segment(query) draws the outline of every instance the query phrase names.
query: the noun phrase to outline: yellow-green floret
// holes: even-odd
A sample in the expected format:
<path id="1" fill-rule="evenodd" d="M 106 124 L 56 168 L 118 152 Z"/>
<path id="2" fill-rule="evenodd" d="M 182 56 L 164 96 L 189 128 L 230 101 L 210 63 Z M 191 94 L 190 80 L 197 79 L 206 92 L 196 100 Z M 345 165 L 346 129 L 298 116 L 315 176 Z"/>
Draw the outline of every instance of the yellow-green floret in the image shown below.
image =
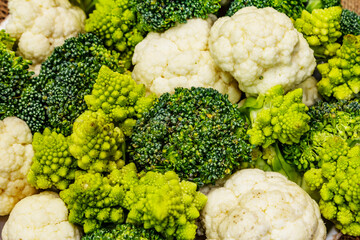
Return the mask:
<path id="1" fill-rule="evenodd" d="M 321 58 L 325 58 L 330 57 L 335 55 L 337 50 L 340 48 L 340 44 L 336 42 L 342 35 L 340 28 L 340 24 L 342 9 L 340 6 L 338 6 L 322 9 L 315 9 L 310 13 L 304 9 L 300 18 L 296 19 L 294 25 L 297 30 L 303 34 L 310 46 L 314 51 L 315 56 Z"/>
<path id="2" fill-rule="evenodd" d="M 360 36 L 346 35 L 343 39 L 343 43 L 341 47 L 334 58 L 329 59 L 328 63 L 319 64 L 318 69 L 322 76 L 322 78 L 317 84 L 320 94 L 326 97 L 334 97 L 341 100 L 348 100 L 356 97 L 360 90 Z"/>
<path id="3" fill-rule="evenodd" d="M 109 172 L 114 169 L 121 167 L 125 164 L 124 159 L 125 137 L 120 128 L 114 126 L 110 118 L 101 110 L 94 112 L 87 110 L 76 119 L 73 127 L 73 131 L 70 137 L 70 143 L 69 148 L 70 152 L 78 161 L 78 165 L 81 169 L 88 170 L 93 170 L 97 172 Z"/>
<path id="4" fill-rule="evenodd" d="M 43 133 L 36 132 L 33 137 L 32 145 L 35 153 L 33 158 L 31 167 L 27 177 L 29 183 L 38 189 L 48 189 L 54 187 L 60 190 L 66 189 L 74 180 L 77 169 L 77 165 L 76 160 L 71 155 L 68 148 L 68 138 L 55 132 L 51 132 L 50 129 L 46 128 Z"/>
<path id="5" fill-rule="evenodd" d="M 100 70 L 98 77 L 91 93 L 91 95 L 86 95 L 84 98 L 89 110 L 95 111 L 102 109 L 120 128 L 126 136 L 130 136 L 132 132 L 132 129 L 136 122 L 142 115 L 145 112 L 151 107 L 155 99 L 155 95 L 153 94 L 145 97 L 146 91 L 145 86 L 138 84 L 132 79 L 130 74 L 121 74 L 113 71 L 104 65 Z"/>

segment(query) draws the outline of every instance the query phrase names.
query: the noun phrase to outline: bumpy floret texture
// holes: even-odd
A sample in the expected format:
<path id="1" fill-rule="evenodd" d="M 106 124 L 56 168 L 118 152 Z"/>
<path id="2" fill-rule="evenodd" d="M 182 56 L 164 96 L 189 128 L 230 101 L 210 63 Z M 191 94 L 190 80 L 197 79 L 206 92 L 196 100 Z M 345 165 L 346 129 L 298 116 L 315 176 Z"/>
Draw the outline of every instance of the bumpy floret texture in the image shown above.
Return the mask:
<path id="1" fill-rule="evenodd" d="M 301 11 L 305 8 L 304 1 L 302 0 L 236 0 L 232 1 L 226 15 L 231 16 L 235 14 L 239 9 L 246 7 L 253 6 L 259 8 L 271 7 L 285 14 L 290 18 L 296 19 L 301 16 Z"/>
<path id="2" fill-rule="evenodd" d="M 154 230 L 152 229 L 145 229 L 141 227 L 129 224 L 121 224 L 119 225 L 114 226 L 116 227 L 108 228 L 103 228 L 96 231 L 90 234 L 85 235 L 82 239 L 83 240 L 100 240 L 98 239 L 105 240 L 165 240 L 165 238 L 163 237 Z"/>
<path id="3" fill-rule="evenodd" d="M 86 170 L 92 170 L 96 172 L 109 172 L 114 169 L 124 166 L 124 159 L 125 137 L 120 128 L 114 126 L 114 124 L 108 116 L 101 109 L 95 112 L 87 110 L 76 119 L 73 126 L 73 132 L 70 136 L 69 150 L 72 155 L 77 159 L 77 163 L 80 168 Z"/>
<path id="4" fill-rule="evenodd" d="M 144 229 L 153 228 L 167 237 L 173 237 L 180 240 L 194 240 L 197 228 L 195 221 L 200 215 L 199 211 L 205 206 L 207 200 L 206 196 L 201 193 L 196 191 L 197 185 L 194 183 L 186 181 L 181 181 L 175 172 L 171 171 L 164 174 L 153 172 L 148 172 L 139 180 L 138 185 L 133 186 L 125 195 L 124 203 L 129 211 L 126 222 L 138 225 L 143 225 Z"/>
<path id="5" fill-rule="evenodd" d="M 304 38 L 294 27 L 290 18 L 272 8 L 264 8 L 258 9 L 254 7 L 247 7 L 239 10 L 231 17 L 223 17 L 217 20 L 211 29 L 209 41 L 210 51 L 216 63 L 222 70 L 231 74 L 237 81 L 241 90 L 249 95 L 257 95 L 265 92 L 272 87 L 280 84 L 284 87 L 285 91 L 289 91 L 295 86 L 311 76 L 316 65 L 313 51 L 309 46 Z"/>
<path id="6" fill-rule="evenodd" d="M 159 96 L 166 92 L 173 93 L 176 87 L 183 87 L 188 88 L 193 87 L 209 87 L 214 88 L 224 94 L 228 94 L 230 101 L 234 103 L 238 102 L 241 96 L 241 93 L 237 86 L 237 83 L 230 74 L 223 71 L 217 66 L 210 54 L 209 49 L 208 40 L 212 23 L 211 19 L 204 20 L 202 19 L 190 19 L 187 23 L 178 25 L 162 33 L 149 33 L 145 39 L 136 46 L 133 58 L 134 69 L 132 75 L 136 82 L 144 84 L 148 91 L 152 92 Z"/>
<path id="7" fill-rule="evenodd" d="M 114 49 L 119 52 L 122 63 L 126 69 L 131 67 L 131 60 L 135 46 L 142 40 L 145 33 L 140 26 L 137 19 L 136 14 L 132 9 L 133 8 L 133 4 L 131 0 L 99 0 L 95 6 L 96 9 L 90 14 L 88 19 L 86 19 L 85 30 L 88 32 L 92 32 L 99 36 L 104 42 L 107 47 L 111 49 Z"/>
<path id="8" fill-rule="evenodd" d="M 67 38 L 76 36 L 78 33 L 83 31 L 86 15 L 81 9 L 70 4 L 69 0 L 11 0 L 8 5 L 10 14 L 8 22 L 6 25 L 6 31 L 10 33 L 10 35 L 18 40 L 18 53 L 25 58 L 31 60 L 33 64 L 32 67 L 36 73 L 39 73 L 41 63 L 49 56 L 50 56 L 55 47 L 62 45 Z"/>
<path id="9" fill-rule="evenodd" d="M 335 6 L 341 6 L 341 0 L 308 0 L 306 4 L 306 10 L 311 13 L 314 9 L 322 9 L 329 8 Z"/>
<path id="10" fill-rule="evenodd" d="M 4 29 L 0 30 L 0 42 L 6 46 L 4 47 L 10 50 L 12 50 L 13 47 L 15 43 L 16 39 L 17 38 L 12 38 L 8 33 L 7 34 Z"/>
<path id="11" fill-rule="evenodd" d="M 49 189 L 53 187 L 60 190 L 68 188 L 69 184 L 73 182 L 75 177 L 75 172 L 77 169 L 77 161 L 70 155 L 69 148 L 68 138 L 55 132 L 51 132 L 51 129 L 46 128 L 43 133 L 36 132 L 33 137 L 33 141 L 32 145 L 35 153 L 30 170 L 27 176 L 28 181 L 30 184 L 38 189 Z"/>
<path id="12" fill-rule="evenodd" d="M 352 236 L 360 236 L 360 226 L 359 222 L 360 218 L 359 203 L 360 197 L 360 186 L 359 188 L 360 177 L 359 173 L 360 169 L 360 145 L 349 147 L 347 143 L 342 139 L 343 151 L 327 162 L 325 157 L 320 169 L 311 169 L 305 173 L 304 177 L 309 186 L 319 189 L 321 198 L 319 204 L 320 210 L 324 218 L 325 218 L 334 222 L 336 227 L 344 234 L 348 234 Z"/>
<path id="13" fill-rule="evenodd" d="M 100 70 L 97 78 L 90 95 L 83 96 L 89 110 L 94 111 L 101 109 L 117 124 L 126 136 L 130 136 L 132 132 L 132 129 L 136 122 L 152 105 L 155 99 L 155 94 L 145 96 L 146 92 L 145 86 L 138 84 L 132 79 L 130 74 L 121 74 L 113 71 L 104 65 Z"/>
<path id="14" fill-rule="evenodd" d="M 206 235 L 207 239 L 216 239 L 220 240 L 235 239 L 243 240 L 254 239 L 288 239 L 305 240 L 303 239 L 320 240 L 325 239 L 326 235 L 326 229 L 321 217 L 319 209 L 316 203 L 305 191 L 282 175 L 274 172 L 267 172 L 257 169 L 245 169 L 237 172 L 228 179 L 223 187 L 212 190 L 208 195 L 208 201 L 201 214 L 202 221 L 206 230 Z"/>
<path id="15" fill-rule="evenodd" d="M 340 48 L 340 44 L 336 42 L 342 35 L 340 28 L 340 23 L 342 10 L 343 9 L 339 6 L 323 9 L 316 9 L 310 13 L 305 10 L 302 13 L 301 18 L 296 19 L 294 25 L 297 30 L 303 34 L 310 46 L 314 51 L 315 56 L 319 58 L 326 58 L 331 57 L 335 55 L 337 50 Z"/>
<path id="16" fill-rule="evenodd" d="M 26 197 L 35 193 L 37 191 L 26 181 L 26 176 L 29 170 L 34 152 L 32 146 L 32 135 L 30 129 L 24 121 L 15 117 L 8 117 L 1 121 L 0 122 L 0 201 L 0 216 L 8 215 L 11 211 L 17 202 Z"/>
<path id="17" fill-rule="evenodd" d="M 266 92 L 265 97 L 259 95 L 259 99 L 264 99 L 263 105 L 261 109 L 252 111 L 250 115 L 252 122 L 252 127 L 246 132 L 250 135 L 249 142 L 252 144 L 266 148 L 277 141 L 284 144 L 288 144 L 299 143 L 301 136 L 309 130 L 310 128 L 308 124 L 310 117 L 306 114 L 308 107 L 302 103 L 302 89 L 297 89 L 290 92 L 285 95 L 282 86 L 278 85 Z"/>
<path id="18" fill-rule="evenodd" d="M 325 97 L 334 97 L 341 100 L 346 100 L 354 98 L 360 91 L 360 83 L 359 79 L 360 73 L 360 36 L 346 35 L 343 39 L 343 43 L 341 47 L 337 52 L 335 57 L 331 58 L 327 63 L 319 64 L 318 69 L 322 76 L 322 78 L 319 82 L 317 86 L 318 86 L 319 93 Z"/>
<path id="19" fill-rule="evenodd" d="M 42 239 L 65 240 L 81 240 L 81 232 L 80 228 L 68 222 L 68 210 L 63 202 L 59 197 L 57 193 L 47 191 L 31 196 L 27 197 L 19 202 L 14 208 L 10 215 L 8 220 L 5 224 L 2 234 L 2 240 L 22 239 L 35 240 Z"/>
<path id="20" fill-rule="evenodd" d="M 360 16 L 356 13 L 347 9 L 343 9 L 341 16 L 341 22 L 340 20 L 341 30 L 342 34 L 345 35 L 351 34 L 354 35 L 360 35 Z"/>
<path id="21" fill-rule="evenodd" d="M 154 104 L 152 108 L 139 119 L 133 130 L 129 144 L 129 160 L 136 163 L 140 169 L 153 170 L 163 172 L 173 169 L 183 179 L 193 181 L 200 185 L 211 183 L 228 175 L 239 168 L 242 163 L 250 161 L 250 144 L 246 142 L 246 133 L 247 125 L 242 114 L 236 106 L 230 103 L 226 96 L 210 88 L 176 88 L 174 94 L 163 94 Z"/>
<path id="22" fill-rule="evenodd" d="M 140 16 L 140 20 L 142 24 L 144 29 L 148 31 L 154 31 L 159 32 L 164 31 L 172 27 L 177 23 L 185 23 L 189 19 L 195 18 L 199 18 L 206 19 L 209 14 L 217 12 L 220 8 L 220 0 L 205 0 L 201 1 L 195 0 L 189 0 L 185 1 L 181 0 L 161 0 L 157 1 L 147 0 L 135 0 L 135 7 Z"/>

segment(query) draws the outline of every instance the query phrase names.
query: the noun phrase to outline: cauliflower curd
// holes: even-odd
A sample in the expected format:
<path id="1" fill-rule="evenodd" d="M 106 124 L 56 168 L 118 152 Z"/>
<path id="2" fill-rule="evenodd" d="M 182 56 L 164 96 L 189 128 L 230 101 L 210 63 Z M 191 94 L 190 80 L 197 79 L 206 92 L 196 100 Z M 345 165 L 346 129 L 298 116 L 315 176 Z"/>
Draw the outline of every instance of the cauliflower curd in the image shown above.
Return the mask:
<path id="1" fill-rule="evenodd" d="M 206 229 L 206 235 L 208 240 L 261 240 L 318 240 L 325 239 L 326 235 L 326 230 L 320 214 L 319 208 L 316 203 L 305 191 L 282 175 L 274 172 L 267 172 L 257 169 L 246 169 L 237 172 L 228 179 L 223 187 L 212 190 L 208 195 L 208 201 L 202 212 L 202 220 Z"/>
<path id="2" fill-rule="evenodd" d="M 313 74 L 316 64 L 313 52 L 304 38 L 294 27 L 290 18 L 272 8 L 266 8 L 258 9 L 254 7 L 246 7 L 238 11 L 231 17 L 224 17 L 220 18 L 216 21 L 211 29 L 209 40 L 210 52 L 216 63 L 222 70 L 231 74 L 238 82 L 240 89 L 248 95 L 255 95 L 264 92 L 274 86 L 281 84 L 286 92 Z"/>

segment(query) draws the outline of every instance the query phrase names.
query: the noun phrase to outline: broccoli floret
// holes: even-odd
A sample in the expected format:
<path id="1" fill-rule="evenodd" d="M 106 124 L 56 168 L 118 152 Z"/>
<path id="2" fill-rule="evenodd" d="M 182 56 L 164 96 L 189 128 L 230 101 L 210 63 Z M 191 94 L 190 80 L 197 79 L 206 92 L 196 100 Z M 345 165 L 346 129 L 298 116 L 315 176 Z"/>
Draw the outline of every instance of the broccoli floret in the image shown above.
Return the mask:
<path id="1" fill-rule="evenodd" d="M 35 153 L 33 159 L 32 164 L 27 177 L 29 183 L 38 189 L 48 189 L 54 187 L 60 190 L 68 188 L 69 184 L 73 182 L 75 177 L 75 173 L 77 169 L 77 164 L 75 159 L 71 155 L 68 149 L 68 139 L 61 134 L 57 134 L 56 132 L 51 132 L 50 129 L 46 128 L 43 133 L 36 132 L 33 137 L 32 145 Z"/>
<path id="2" fill-rule="evenodd" d="M 354 12 L 346 9 L 343 9 L 341 17 L 341 21 L 340 23 L 341 27 L 341 31 L 343 35 L 345 35 L 352 34 L 357 36 L 360 35 L 360 16 Z"/>
<path id="3" fill-rule="evenodd" d="M 148 172 L 139 180 L 138 185 L 136 185 L 127 192 L 124 201 L 129 211 L 126 222 L 138 225 L 142 223 L 145 229 L 153 228 L 158 232 L 169 238 L 172 237 L 179 240 L 194 240 L 197 228 L 195 221 L 200 215 L 199 211 L 205 206 L 207 200 L 206 196 L 196 190 L 198 186 L 194 183 L 186 181 L 181 181 L 175 172 L 170 171 L 163 174 L 155 172 Z"/>
<path id="4" fill-rule="evenodd" d="M 146 32 L 142 30 L 139 23 L 138 24 L 136 13 L 132 11 L 133 5 L 132 0 L 99 0 L 96 4 L 96 8 L 94 12 L 91 13 L 86 21 L 85 28 L 86 32 L 92 32 L 99 36 L 104 42 L 106 46 L 111 49 L 114 49 L 120 53 L 120 58 L 125 68 L 129 69 L 131 66 L 131 60 L 134 50 L 136 44 L 143 40 Z"/>
<path id="5" fill-rule="evenodd" d="M 306 6 L 306 10 L 311 13 L 314 9 L 323 9 L 336 6 L 341 6 L 341 0 L 309 0 Z"/>
<path id="6" fill-rule="evenodd" d="M 100 0 L 69 0 L 70 3 L 81 8 L 87 15 L 93 11 L 95 7 L 96 3 Z"/>
<path id="7" fill-rule="evenodd" d="M 246 141 L 246 133 L 247 125 L 242 114 L 237 107 L 230 102 L 226 96 L 211 88 L 194 88 L 189 89 L 177 88 L 174 94 L 165 93 L 156 100 L 152 108 L 139 119 L 133 130 L 129 143 L 129 160 L 135 163 L 140 169 L 153 170 L 162 172 L 173 170 L 183 179 L 195 182 L 200 185 L 212 183 L 236 171 L 242 163 L 251 161 L 250 152 L 252 147 Z"/>
<path id="8" fill-rule="evenodd" d="M 154 230 L 152 229 L 145 229 L 141 227 L 129 224 L 119 224 L 114 227 L 110 228 L 103 228 L 96 231 L 90 234 L 88 234 L 82 237 L 81 240 L 163 240 L 167 239 L 163 237 Z"/>
<path id="9" fill-rule="evenodd" d="M 88 110 L 81 114 L 75 121 L 73 127 L 73 132 L 70 136 L 69 152 L 77 159 L 78 166 L 82 169 L 87 170 L 92 170 L 98 172 L 109 172 L 114 169 L 122 167 L 125 163 L 124 159 L 125 137 L 120 128 L 114 126 L 114 125 L 110 118 L 101 110 L 94 112 Z"/>
<path id="10" fill-rule="evenodd" d="M 360 71 L 360 53 L 358 50 L 360 47 L 360 36 L 346 35 L 343 39 L 343 43 L 341 47 L 334 58 L 329 59 L 328 63 L 319 64 L 317 67 L 323 78 L 317 84 L 319 93 L 325 97 L 335 97 L 336 99 L 347 100 L 354 98 L 360 91 L 360 83 L 359 79 Z"/>
<path id="11" fill-rule="evenodd" d="M 342 35 L 340 28 L 340 23 L 342 10 L 343 9 L 339 6 L 322 9 L 316 9 L 310 13 L 304 9 L 300 18 L 296 19 L 294 25 L 297 30 L 302 33 L 312 49 L 314 50 L 315 57 L 322 58 L 326 58 L 334 56 L 341 45 L 336 42 Z"/>
<path id="12" fill-rule="evenodd" d="M 259 8 L 271 7 L 285 14 L 290 18 L 296 19 L 300 17 L 302 10 L 306 8 L 305 7 L 304 0 L 235 0 L 231 2 L 229 9 L 226 14 L 227 16 L 231 16 L 235 14 L 236 12 L 242 8 L 252 6 Z"/>
<path id="13" fill-rule="evenodd" d="M 146 111 L 152 106 L 156 96 L 153 94 L 149 96 L 145 97 L 146 90 L 144 85 L 139 85 L 132 79 L 130 74 L 121 74 L 113 71 L 104 65 L 100 70 L 98 77 L 91 93 L 91 95 L 86 95 L 84 98 L 89 110 L 96 111 L 102 109 L 120 128 L 126 136 L 130 136 L 132 132 L 132 128 L 135 124 L 137 119 L 139 119 L 143 114 Z"/>
<path id="14" fill-rule="evenodd" d="M 9 37 L 11 36 L 5 32 L 6 31 L 2 29 L 1 31 L 0 29 L 0 45 L 4 45 L 6 49 L 12 50 L 13 47 L 15 43 L 16 39 L 16 38 Z M 1 49 L 4 46 L 0 46 Z"/>
<path id="15" fill-rule="evenodd" d="M 299 88 L 284 95 L 284 91 L 281 85 L 277 85 L 269 90 L 264 94 L 257 97 L 258 98 L 251 97 L 246 100 L 245 104 L 241 107 L 241 111 L 246 112 L 249 117 L 251 123 L 251 127 L 247 132 L 250 136 L 249 140 L 251 144 L 265 148 L 278 141 L 285 144 L 291 144 L 300 142 L 300 137 L 309 130 L 308 122 L 310 118 L 306 113 L 308 109 L 305 104 L 302 103 L 302 89 Z"/>
<path id="16" fill-rule="evenodd" d="M 134 0 L 135 4 L 136 12 L 139 13 L 141 23 L 143 28 L 147 31 L 154 31 L 159 32 L 164 31 L 175 25 L 177 23 L 185 23 L 189 19 L 196 18 L 200 18 L 204 19 L 208 18 L 208 14 L 217 12 L 220 8 L 220 0 L 201 0 L 203 1 L 195 0 L 160 0 L 156 1 L 150 0 Z"/>

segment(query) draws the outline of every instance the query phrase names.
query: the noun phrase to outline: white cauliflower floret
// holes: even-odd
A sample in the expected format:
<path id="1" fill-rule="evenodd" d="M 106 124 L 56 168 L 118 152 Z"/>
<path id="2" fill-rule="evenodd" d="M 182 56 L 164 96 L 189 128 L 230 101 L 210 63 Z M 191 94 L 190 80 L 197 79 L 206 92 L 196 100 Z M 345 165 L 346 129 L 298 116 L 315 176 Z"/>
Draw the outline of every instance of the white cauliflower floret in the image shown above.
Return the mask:
<path id="1" fill-rule="evenodd" d="M 281 84 L 286 92 L 303 81 L 313 73 L 316 63 L 312 50 L 302 35 L 294 27 L 290 18 L 272 8 L 266 8 L 258 9 L 255 7 L 247 7 L 241 9 L 231 17 L 223 17 L 217 20 L 211 29 L 209 41 L 210 51 L 216 63 L 223 70 L 230 73 L 238 82 L 239 88 L 248 95 L 257 95 L 260 93 L 264 93 L 273 86 Z"/>
<path id="2" fill-rule="evenodd" d="M 70 4 L 69 0 L 10 0 L 8 5 L 10 14 L 8 22 L 6 26 L 6 30 L 11 36 L 19 40 L 18 47 L 18 54 L 33 62 L 32 69 L 37 73 L 39 72 L 41 63 L 51 54 L 55 47 L 63 44 L 65 39 L 76 36 L 80 32 L 84 31 L 84 26 L 86 15 L 81 9 Z"/>
<path id="3" fill-rule="evenodd" d="M 214 88 L 224 94 L 228 94 L 231 102 L 236 102 L 241 98 L 241 93 L 237 86 L 237 82 L 233 79 L 231 75 L 222 71 L 215 63 L 209 52 L 208 45 L 208 40 L 210 29 L 212 24 L 212 20 L 193 19 L 184 24 L 180 24 L 162 33 L 149 33 L 148 36 L 135 47 L 134 55 L 132 61 L 135 66 L 133 70 L 132 76 L 137 82 L 145 85 L 148 91 L 153 92 L 159 96 L 166 92 L 173 93 L 176 87 L 183 87 L 188 88 L 193 87 L 205 87 Z"/>
<path id="4" fill-rule="evenodd" d="M 21 239 L 32 240 L 76 240 L 81 239 L 81 234 L 79 228 L 68 221 L 68 210 L 63 202 L 57 193 L 47 191 L 26 198 L 17 203 L 10 215 L 8 220 L 5 224 L 2 234 L 2 239 L 5 240 Z"/>
<path id="5" fill-rule="evenodd" d="M 36 191 L 27 181 L 27 174 L 30 168 L 34 152 L 32 146 L 32 135 L 30 129 L 24 121 L 15 117 L 9 117 L 0 122 L 0 216 L 8 215 L 18 201 L 27 196 L 34 194 Z"/>
<path id="6" fill-rule="evenodd" d="M 201 216 L 206 232 L 207 240 L 246 240 L 250 239 L 255 240 L 316 240 L 325 239 L 326 235 L 326 229 L 321 217 L 318 205 L 303 189 L 279 173 L 271 172 L 267 172 L 257 169 L 247 169 L 236 172 L 228 179 L 223 187 L 212 190 L 208 195 L 208 200 L 206 205 L 202 212 Z"/>
<path id="7" fill-rule="evenodd" d="M 302 88 L 303 90 L 303 95 L 302 102 L 309 107 L 313 105 L 317 102 L 321 100 L 321 97 L 318 91 L 317 86 L 317 80 L 313 77 L 312 76 L 306 79 L 306 80 L 295 87 L 296 88 Z"/>

